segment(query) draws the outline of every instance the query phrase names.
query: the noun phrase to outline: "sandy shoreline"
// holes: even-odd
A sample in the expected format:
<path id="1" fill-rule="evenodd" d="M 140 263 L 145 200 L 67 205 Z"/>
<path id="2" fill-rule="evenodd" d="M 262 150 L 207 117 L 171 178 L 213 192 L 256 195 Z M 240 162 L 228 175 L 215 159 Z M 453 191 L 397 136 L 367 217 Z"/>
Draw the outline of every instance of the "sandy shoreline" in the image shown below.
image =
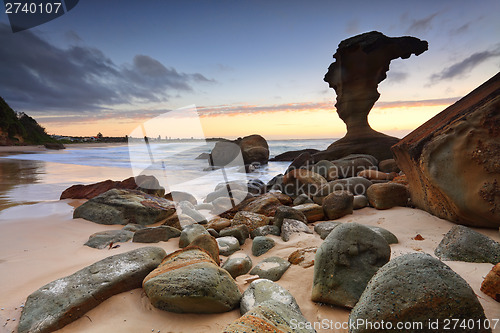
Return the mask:
<path id="1" fill-rule="evenodd" d="M 46 148 L 42 145 L 25 145 L 23 146 L 0 146 L 0 156 L 3 156 L 14 153 L 27 153 L 32 152 L 51 151 L 55 151 Z M 65 145 L 66 149 L 82 148 L 103 147 L 112 147 L 127 146 L 129 143 L 101 143 L 95 142 L 97 143 L 83 143 L 67 144 Z"/>
<path id="2" fill-rule="evenodd" d="M 111 255 L 150 245 L 162 247 L 169 253 L 178 249 L 178 238 L 156 244 L 122 243 L 119 248 L 98 250 L 83 246 L 91 233 L 122 227 L 100 225 L 80 219 L 72 219 L 73 206 L 78 205 L 81 201 L 65 200 L 11 208 L 25 212 L 23 216 L 5 209 L 0 215 L 0 309 L 0 332 L 13 332 L 17 326 L 22 305 L 29 294 L 49 282 L 68 275 L 94 262 Z M 152 332 L 221 332 L 226 325 L 240 316 L 239 309 L 223 314 L 202 315 L 196 314 L 175 314 L 153 308 L 141 288 L 112 297 L 89 312 L 85 316 L 63 328 L 58 332 Z M 393 232 L 400 242 L 391 246 L 392 258 L 405 253 L 421 251 L 432 254 L 445 233 L 455 225 L 419 210 L 399 207 L 384 211 L 378 211 L 372 208 L 364 208 L 340 219 L 339 222 L 352 222 L 383 227 Z M 305 317 L 312 322 L 319 322 L 324 319 L 340 322 L 347 321 L 349 310 L 315 303 L 310 300 L 313 274 L 313 267 L 307 268 L 293 265 L 277 283 L 290 291 L 297 300 Z M 478 297 L 489 319 L 500 319 L 500 307 L 497 302 L 479 290 L 481 282 L 494 265 L 457 262 L 444 262 L 469 283 Z M 278 237 L 273 236 L 277 246 L 260 257 L 251 256 L 251 242 L 247 241 L 241 249 L 252 258 L 254 265 L 264 258 L 275 256 L 287 258 L 295 249 L 320 245 L 322 241 L 317 234 L 293 237 L 289 242 L 284 242 Z M 498 241 L 500 237 L 497 230 L 474 229 Z M 244 281 L 248 276 L 237 277 L 238 284 L 242 291 L 249 285 Z M 412 240 L 418 233 L 424 237 L 423 241 Z M 317 332 L 333 332 L 318 328 Z M 494 332 L 500 332 L 499 326 Z"/>

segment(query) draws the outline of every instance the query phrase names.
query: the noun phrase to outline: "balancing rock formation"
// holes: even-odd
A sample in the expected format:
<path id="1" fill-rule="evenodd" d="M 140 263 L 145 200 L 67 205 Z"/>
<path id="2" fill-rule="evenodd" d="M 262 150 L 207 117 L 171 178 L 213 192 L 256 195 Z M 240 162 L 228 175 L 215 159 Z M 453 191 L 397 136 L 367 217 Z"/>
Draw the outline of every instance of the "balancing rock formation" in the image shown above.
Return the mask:
<path id="1" fill-rule="evenodd" d="M 373 31 L 355 36 L 345 40 L 340 43 L 336 52 L 333 57 L 337 60 L 330 65 L 324 79 L 337 93 L 337 101 L 336 106 L 339 117 L 346 123 L 347 133 L 343 138 L 331 144 L 326 151 L 320 152 L 313 155 L 315 161 L 324 160 L 334 160 L 351 154 L 360 153 L 373 155 L 379 160 L 392 158 L 390 147 L 398 142 L 398 138 L 385 135 L 372 129 L 367 120 L 368 114 L 380 95 L 377 89 L 379 83 L 385 79 L 391 60 L 399 58 L 406 59 L 412 54 L 419 55 L 428 49 L 428 43 L 413 37 L 404 37 L 390 38 L 379 32 Z"/>

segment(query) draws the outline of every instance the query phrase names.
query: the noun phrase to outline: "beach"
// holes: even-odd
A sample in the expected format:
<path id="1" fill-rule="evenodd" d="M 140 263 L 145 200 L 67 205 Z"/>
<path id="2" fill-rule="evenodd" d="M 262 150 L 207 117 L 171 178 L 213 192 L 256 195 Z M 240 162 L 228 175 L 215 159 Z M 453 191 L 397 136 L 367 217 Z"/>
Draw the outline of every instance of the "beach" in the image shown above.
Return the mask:
<path id="1" fill-rule="evenodd" d="M 53 193 L 36 203 L 11 204 L 0 212 L 0 332 L 15 332 L 23 305 L 28 295 L 47 283 L 75 272 L 97 261 L 112 255 L 147 246 L 140 243 L 127 242 L 114 249 L 94 249 L 83 245 L 93 233 L 123 227 L 101 225 L 81 219 L 72 219 L 72 210 L 86 200 L 59 200 Z M 220 314 L 178 314 L 160 310 L 153 307 L 141 288 L 111 297 L 79 319 L 63 328 L 57 332 L 108 332 L 112 331 L 135 332 L 221 332 L 229 323 L 240 317 L 239 309 Z M 432 254 L 444 235 L 455 225 L 417 209 L 397 207 L 385 211 L 367 207 L 335 220 L 344 223 L 357 223 L 385 228 L 398 237 L 400 243 L 391 245 L 391 259 L 406 253 L 423 252 Z M 348 321 L 349 310 L 342 308 L 311 302 L 311 291 L 313 280 L 313 267 L 306 268 L 293 264 L 277 283 L 288 290 L 296 299 L 306 319 L 313 323 L 318 332 L 347 332 L 346 329 L 333 330 L 334 324 Z M 47 191 L 53 183 L 57 193 L 62 186 L 77 181 L 87 183 L 108 179 L 123 180 L 130 173 L 130 169 L 102 167 L 67 165 L 57 163 L 43 162 L 45 177 L 24 186 L 24 190 L 42 194 L 36 187 L 41 186 Z M 497 302 L 479 290 L 482 281 L 493 265 L 486 263 L 444 262 L 466 280 L 478 297 L 488 319 L 492 320 L 500 318 L 500 308 Z M 285 259 L 298 248 L 317 247 L 323 242 L 317 233 L 305 234 L 301 233 L 285 243 L 279 236 L 273 236 L 276 246 L 260 257 L 253 257 L 250 239 L 242 246 L 242 251 L 249 255 L 254 263 L 271 256 L 277 256 Z M 146 244 L 163 248 L 168 254 L 178 249 L 178 237 L 165 242 Z M 243 275 L 236 278 L 237 285 L 242 293 L 255 277 L 249 275 Z M 477 231 L 495 240 L 500 241 L 498 230 L 472 228 Z M 40 169 L 27 168 L 35 173 L 32 178 L 40 175 Z M 34 161 L 14 161 L 23 164 L 30 164 Z M 424 240 L 414 240 L 416 235 L 421 235 Z M 499 326 L 492 332 L 500 332 Z M 311 229 L 317 222 L 308 225 Z M 12 193 L 12 188 L 6 192 Z"/>

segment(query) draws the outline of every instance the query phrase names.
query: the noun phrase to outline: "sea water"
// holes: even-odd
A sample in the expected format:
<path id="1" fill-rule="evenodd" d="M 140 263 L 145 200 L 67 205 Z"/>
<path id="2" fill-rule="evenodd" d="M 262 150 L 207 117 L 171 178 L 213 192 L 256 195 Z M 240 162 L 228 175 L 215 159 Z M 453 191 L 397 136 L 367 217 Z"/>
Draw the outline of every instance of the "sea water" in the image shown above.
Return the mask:
<path id="1" fill-rule="evenodd" d="M 220 183 L 226 181 L 259 179 L 266 183 L 275 176 L 285 171 L 290 162 L 270 162 L 251 173 L 245 173 L 239 163 L 220 169 L 210 170 L 207 159 L 196 159 L 201 153 L 209 153 L 216 142 L 186 141 L 173 141 L 160 143 L 151 142 L 147 147 L 143 142 L 128 145 L 112 146 L 80 147 L 76 144 L 67 146 L 65 150 L 40 152 L 5 156 L 0 158 L 0 168 L 14 165 L 14 169 L 9 176 L 11 180 L 1 179 L 2 184 L 8 182 L 10 186 L 0 187 L 0 209 L 12 204 L 32 203 L 57 200 L 64 189 L 74 184 L 86 184 L 109 179 L 120 180 L 141 174 L 150 174 L 158 178 L 161 185 L 168 191 L 182 191 L 191 193 L 200 201 Z M 329 139 L 313 139 L 309 140 L 268 140 L 271 158 L 287 151 L 311 148 L 321 150 L 325 149 L 335 140 Z M 3 179 L 9 173 L 3 171 Z"/>

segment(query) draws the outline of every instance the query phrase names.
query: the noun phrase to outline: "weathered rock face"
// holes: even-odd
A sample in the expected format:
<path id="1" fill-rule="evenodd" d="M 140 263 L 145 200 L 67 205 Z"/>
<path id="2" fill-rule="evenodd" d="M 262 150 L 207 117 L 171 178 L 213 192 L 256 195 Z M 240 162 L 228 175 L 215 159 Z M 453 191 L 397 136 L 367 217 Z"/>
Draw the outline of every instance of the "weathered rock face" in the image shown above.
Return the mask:
<path id="1" fill-rule="evenodd" d="M 175 213 L 175 207 L 172 202 L 165 199 L 149 195 L 137 190 L 126 190 L 112 189 L 89 200 L 74 210 L 73 218 L 82 218 L 96 223 L 109 225 L 114 224 L 120 224 L 125 225 L 130 223 L 134 223 L 142 225 L 149 225 L 167 218 Z"/>
<path id="2" fill-rule="evenodd" d="M 291 307 L 278 301 L 270 300 L 261 303 L 253 308 L 240 318 L 236 320 L 225 328 L 223 332 L 228 333 L 257 332 L 277 332 L 312 333 L 316 332 L 312 327 L 314 326 L 300 313 L 296 311 Z"/>
<path id="3" fill-rule="evenodd" d="M 427 254 L 414 253 L 403 255 L 392 260 L 381 268 L 370 281 L 358 302 L 351 312 L 349 319 L 353 321 L 362 320 L 373 323 L 383 321 L 396 327 L 397 323 L 413 322 L 414 323 L 421 322 L 424 328 L 405 329 L 404 332 L 448 332 L 443 328 L 445 319 L 451 319 L 466 322 L 470 320 L 476 322 L 483 322 L 486 318 L 483 309 L 474 292 L 467 282 L 443 263 Z M 381 332 L 378 330 L 360 325 L 348 332 L 356 333 Z M 428 323 L 439 320 L 439 329 L 434 330 L 428 327 Z M 452 330 L 456 332 L 471 332 L 471 328 L 456 327 Z M 492 331 L 482 327 L 475 327 L 472 331 L 480 333 Z"/>
<path id="4" fill-rule="evenodd" d="M 235 253 L 228 257 L 222 266 L 222 268 L 228 271 L 233 278 L 248 273 L 252 267 L 252 261 L 250 257 L 245 253 L 239 252 L 240 253 Z"/>
<path id="5" fill-rule="evenodd" d="M 431 119 L 401 140 L 393 149 L 398 166 L 405 172 L 409 183 L 412 202 L 415 206 L 441 218 L 464 225 L 480 227 L 500 227 L 500 111 L 500 73 L 499 73 L 466 96 Z"/>
<path id="6" fill-rule="evenodd" d="M 294 298 L 290 293 L 290 292 L 276 283 L 266 279 L 260 279 L 253 281 L 243 294 L 240 304 L 240 311 L 242 315 L 249 311 L 254 307 L 264 302 L 271 300 L 287 305 L 299 313 L 301 313 L 299 306 Z"/>
<path id="7" fill-rule="evenodd" d="M 311 196 L 315 194 L 321 187 L 327 183 L 326 179 L 320 175 L 306 169 L 293 169 L 286 174 L 283 179 L 283 192 L 289 196 L 296 197 L 301 194 L 305 194 Z"/>
<path id="8" fill-rule="evenodd" d="M 261 214 L 255 213 L 248 211 L 239 211 L 234 217 L 231 223 L 231 226 L 243 225 L 247 226 L 249 232 L 253 232 L 257 228 L 262 226 L 269 225 L 270 219 L 266 216 Z"/>
<path id="9" fill-rule="evenodd" d="M 131 177 L 121 181 L 116 181 L 108 180 L 88 185 L 73 185 L 62 192 L 60 199 L 91 199 L 111 189 L 124 189 L 141 190 L 149 194 L 161 196 L 164 192 L 164 189 L 160 185 L 157 179 L 153 176 L 141 175 L 137 177 Z"/>
<path id="10" fill-rule="evenodd" d="M 155 247 L 146 247 L 116 255 L 101 260 L 69 276 L 54 281 L 42 287 L 30 295 L 27 300 L 22 312 L 18 329 L 19 333 L 35 332 L 39 333 L 52 332 L 59 329 L 81 317 L 88 311 L 113 295 L 140 287 L 145 276 L 159 265 L 166 254 L 163 249 Z"/>
<path id="11" fill-rule="evenodd" d="M 500 263 L 495 265 L 492 269 L 487 275 L 481 285 L 480 290 L 500 303 Z"/>
<path id="12" fill-rule="evenodd" d="M 137 230 L 134 234 L 132 241 L 142 243 L 156 243 L 162 241 L 166 242 L 171 238 L 179 237 L 181 233 L 181 230 L 168 226 L 159 226 L 157 227 L 145 228 Z"/>
<path id="13" fill-rule="evenodd" d="M 312 231 L 308 228 L 307 224 L 301 221 L 293 219 L 284 219 L 282 224 L 281 231 L 281 236 L 282 240 L 286 242 L 290 240 L 292 236 L 292 235 L 297 234 L 295 235 L 302 233 L 312 234 Z"/>
<path id="14" fill-rule="evenodd" d="M 334 191 L 324 198 L 322 205 L 325 215 L 328 219 L 332 220 L 337 219 L 349 214 L 353 214 L 353 194 L 348 191 Z"/>
<path id="15" fill-rule="evenodd" d="M 435 251 L 435 253 L 441 260 L 486 263 L 496 264 L 500 262 L 500 244 L 492 239 L 467 227 L 459 225 L 456 225 L 445 235 Z"/>
<path id="16" fill-rule="evenodd" d="M 225 141 L 218 141 L 212 151 L 209 160 L 212 166 L 225 166 L 232 162 L 240 154 L 242 155 L 243 161 L 246 165 L 256 162 L 263 164 L 267 164 L 269 159 L 269 148 L 266 140 L 261 135 L 252 135 L 232 141 L 227 140 Z"/>
<path id="17" fill-rule="evenodd" d="M 312 293 L 312 301 L 343 306 L 349 308 L 354 307 L 369 281 L 379 268 L 389 261 L 391 251 L 389 245 L 382 236 L 362 225 L 355 223 L 349 223 L 336 226 L 318 249 L 316 253 L 314 265 L 314 279 Z"/>
<path id="18" fill-rule="evenodd" d="M 241 294 L 234 280 L 228 272 L 217 265 L 208 253 L 196 247 L 189 247 L 172 253 L 165 258 L 158 268 L 153 271 L 144 278 L 143 287 L 153 306 L 166 311 L 182 313 L 217 313 L 229 311 L 237 306 L 241 298 Z"/>
<path id="19" fill-rule="evenodd" d="M 258 256 L 262 255 L 269 251 L 269 250 L 275 246 L 275 243 L 273 239 L 265 236 L 258 236 L 253 239 L 252 246 L 252 255 L 257 257 Z"/>
<path id="20" fill-rule="evenodd" d="M 347 135 L 329 146 L 326 151 L 315 154 L 315 160 L 325 159 L 332 160 L 354 153 L 365 153 L 373 155 L 380 160 L 392 158 L 390 147 L 400 140 L 383 134 L 372 129 L 368 123 L 367 116 L 380 95 L 377 90 L 378 84 L 385 79 L 391 60 L 399 58 L 407 59 L 412 54 L 419 55 L 427 50 L 428 46 L 427 42 L 413 37 L 406 37 L 390 38 L 379 32 L 373 31 L 355 36 L 345 40 L 340 43 L 334 57 L 336 61 L 330 65 L 329 69 L 324 78 L 331 88 L 335 89 L 337 96 L 336 106 L 338 115 L 347 124 Z"/>
<path id="21" fill-rule="evenodd" d="M 371 205 L 375 208 L 380 210 L 389 209 L 396 206 L 406 206 L 408 202 L 409 195 L 406 186 L 398 183 L 380 183 L 378 184 L 374 184 L 367 189 L 366 194 L 369 201 Z"/>
<path id="22" fill-rule="evenodd" d="M 84 245 L 94 248 L 98 249 L 102 249 L 108 246 L 113 243 L 123 242 L 127 242 L 134 236 L 133 232 L 126 230 L 109 230 L 95 233 L 90 236 L 88 241 Z"/>

